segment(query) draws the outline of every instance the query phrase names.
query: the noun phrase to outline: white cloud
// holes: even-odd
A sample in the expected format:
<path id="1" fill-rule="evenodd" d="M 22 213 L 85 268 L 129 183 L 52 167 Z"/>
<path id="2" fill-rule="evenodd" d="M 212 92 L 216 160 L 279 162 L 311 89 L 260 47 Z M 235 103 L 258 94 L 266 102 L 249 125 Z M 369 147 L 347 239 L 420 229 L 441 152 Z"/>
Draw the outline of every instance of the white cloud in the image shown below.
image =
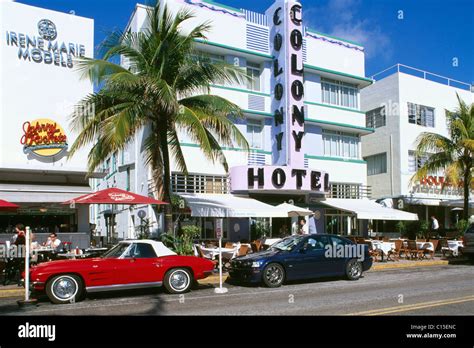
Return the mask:
<path id="1" fill-rule="evenodd" d="M 384 33 L 382 27 L 372 19 L 363 18 L 358 15 L 357 10 L 360 4 L 360 0 L 328 0 L 327 5 L 317 6 L 308 6 L 304 7 L 304 14 L 306 22 L 314 29 L 335 36 L 360 43 L 365 47 L 366 58 L 371 59 L 376 57 L 385 61 L 391 60 L 393 53 L 390 39 L 388 35 Z"/>

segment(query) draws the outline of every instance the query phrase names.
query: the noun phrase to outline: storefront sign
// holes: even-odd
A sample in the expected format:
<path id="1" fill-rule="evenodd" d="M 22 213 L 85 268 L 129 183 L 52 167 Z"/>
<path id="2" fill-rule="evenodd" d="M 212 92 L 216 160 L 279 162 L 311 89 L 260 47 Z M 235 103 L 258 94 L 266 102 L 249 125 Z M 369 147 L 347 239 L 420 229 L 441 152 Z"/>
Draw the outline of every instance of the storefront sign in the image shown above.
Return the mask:
<path id="1" fill-rule="evenodd" d="M 324 172 L 308 169 L 297 169 L 286 166 L 240 166 L 231 168 L 230 172 L 231 176 L 231 188 L 232 192 L 252 191 L 299 191 L 303 193 L 322 193 L 329 190 L 329 174 Z"/>
<path id="2" fill-rule="evenodd" d="M 73 58 L 81 58 L 85 56 L 85 46 L 81 44 L 61 41 L 55 41 L 58 35 L 56 25 L 51 21 L 47 19 L 42 19 L 37 23 L 38 35 L 31 35 L 23 33 L 19 33 L 14 31 L 6 31 L 6 45 L 18 48 L 17 54 L 19 60 L 32 61 L 36 63 L 40 63 L 62 67 L 73 68 Z"/>
<path id="3" fill-rule="evenodd" d="M 28 121 L 23 124 L 23 135 L 21 138 L 20 142 L 24 147 L 24 154 L 33 153 L 41 157 L 47 157 L 56 156 L 67 150 L 68 146 L 67 141 L 67 137 L 62 127 L 51 119 L 39 119 L 32 121 Z"/>

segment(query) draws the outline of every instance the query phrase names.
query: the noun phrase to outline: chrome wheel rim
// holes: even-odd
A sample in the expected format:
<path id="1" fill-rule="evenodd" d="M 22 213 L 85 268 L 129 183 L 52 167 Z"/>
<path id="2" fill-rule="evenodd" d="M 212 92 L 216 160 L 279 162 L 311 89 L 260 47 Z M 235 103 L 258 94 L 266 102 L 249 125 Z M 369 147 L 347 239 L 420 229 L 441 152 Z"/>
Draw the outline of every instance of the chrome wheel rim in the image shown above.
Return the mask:
<path id="1" fill-rule="evenodd" d="M 361 274 L 361 266 L 359 262 L 354 262 L 351 267 L 350 271 L 351 277 L 355 278 L 360 276 Z"/>
<path id="2" fill-rule="evenodd" d="M 52 291 L 55 297 L 60 300 L 68 300 L 73 298 L 77 294 L 78 288 L 78 284 L 73 278 L 69 277 L 60 277 L 54 281 L 52 287 Z"/>
<path id="3" fill-rule="evenodd" d="M 188 285 L 190 280 L 188 275 L 187 272 L 181 270 L 177 270 L 172 273 L 170 277 L 170 286 L 176 291 L 182 291 L 186 289 Z"/>
<path id="4" fill-rule="evenodd" d="M 270 284 L 275 285 L 281 283 L 283 277 L 283 273 L 280 267 L 276 266 L 271 266 L 266 269 L 265 276 L 267 280 Z"/>

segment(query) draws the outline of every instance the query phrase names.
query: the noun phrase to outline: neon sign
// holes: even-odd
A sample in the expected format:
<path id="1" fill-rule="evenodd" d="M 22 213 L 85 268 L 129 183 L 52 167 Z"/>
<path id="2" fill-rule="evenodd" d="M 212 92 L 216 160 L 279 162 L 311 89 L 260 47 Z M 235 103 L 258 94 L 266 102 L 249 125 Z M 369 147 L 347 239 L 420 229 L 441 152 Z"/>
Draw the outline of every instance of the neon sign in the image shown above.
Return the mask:
<path id="1" fill-rule="evenodd" d="M 67 138 L 62 127 L 55 122 L 49 119 L 40 119 L 32 121 L 28 121 L 23 124 L 23 135 L 21 138 L 20 142 L 24 147 L 23 151 L 27 154 L 32 153 L 41 157 L 47 157 L 56 156 L 68 149 Z"/>

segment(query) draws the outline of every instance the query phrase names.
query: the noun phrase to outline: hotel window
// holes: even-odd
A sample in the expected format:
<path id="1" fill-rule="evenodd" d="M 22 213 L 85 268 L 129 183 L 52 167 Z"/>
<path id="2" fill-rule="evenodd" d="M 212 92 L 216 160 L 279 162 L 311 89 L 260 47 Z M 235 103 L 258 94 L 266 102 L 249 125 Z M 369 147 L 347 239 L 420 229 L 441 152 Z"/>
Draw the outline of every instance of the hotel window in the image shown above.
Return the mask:
<path id="1" fill-rule="evenodd" d="M 261 71 L 260 64 L 256 63 L 247 62 L 247 75 L 248 75 L 250 79 L 247 83 L 247 88 L 251 90 L 258 91 L 260 91 L 260 79 Z"/>
<path id="2" fill-rule="evenodd" d="M 263 125 L 262 121 L 258 120 L 251 119 L 247 119 L 247 138 L 250 148 L 258 149 L 262 149 L 263 147 Z"/>
<path id="3" fill-rule="evenodd" d="M 366 127 L 371 128 L 377 128 L 382 127 L 386 125 L 386 120 L 385 107 L 383 106 L 366 112 Z"/>
<path id="4" fill-rule="evenodd" d="M 387 157 L 386 153 L 382 153 L 374 155 L 363 158 L 367 161 L 367 175 L 369 176 L 378 174 L 387 173 Z"/>
<path id="5" fill-rule="evenodd" d="M 205 52 L 198 52 L 197 54 L 193 55 L 192 56 L 192 60 L 202 63 L 212 63 L 210 64 L 220 63 L 224 62 L 225 58 L 224 55 L 212 54 Z"/>
<path id="6" fill-rule="evenodd" d="M 359 158 L 359 137 L 355 134 L 345 133 L 336 131 L 328 130 L 323 130 L 323 137 L 324 155 L 331 157 Z"/>
<path id="7" fill-rule="evenodd" d="M 415 151 L 410 150 L 408 153 L 408 169 L 410 173 L 414 173 L 422 167 L 425 163 L 428 160 L 429 156 L 428 154 L 420 155 L 417 156 Z"/>
<path id="8" fill-rule="evenodd" d="M 412 103 L 408 103 L 408 123 L 420 125 L 426 127 L 435 127 L 435 121 L 434 108 L 422 105 Z"/>
<path id="9" fill-rule="evenodd" d="M 358 89 L 357 85 L 347 83 L 330 79 L 322 78 L 321 77 L 322 100 L 323 103 L 342 106 L 357 109 L 358 107 Z"/>

